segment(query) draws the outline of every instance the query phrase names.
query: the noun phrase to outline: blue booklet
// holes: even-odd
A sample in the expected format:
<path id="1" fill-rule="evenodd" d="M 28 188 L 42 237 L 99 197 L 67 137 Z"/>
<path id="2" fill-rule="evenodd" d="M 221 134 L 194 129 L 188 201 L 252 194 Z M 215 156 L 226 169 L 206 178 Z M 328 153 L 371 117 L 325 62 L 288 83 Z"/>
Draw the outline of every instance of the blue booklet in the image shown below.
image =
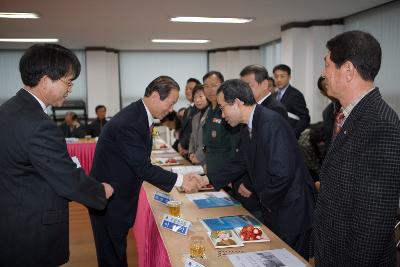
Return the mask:
<path id="1" fill-rule="evenodd" d="M 260 226 L 262 225 L 258 220 L 253 217 L 249 215 L 236 215 L 232 216 L 226 216 L 214 218 L 206 218 L 201 220 L 202 223 L 211 231 L 232 230 L 236 228 L 245 226 L 247 225 Z"/>
<path id="2" fill-rule="evenodd" d="M 209 198 L 201 199 L 196 199 L 192 201 L 197 205 L 197 207 L 201 209 L 208 208 L 223 207 L 236 205 L 240 205 L 241 204 L 237 201 L 229 197 L 222 198 L 214 197 L 207 197 Z"/>
<path id="3" fill-rule="evenodd" d="M 197 207 L 201 209 L 208 208 L 224 207 L 229 206 L 240 205 L 240 202 L 237 201 L 230 197 L 227 193 L 223 191 L 218 191 L 220 192 L 204 192 L 200 193 L 186 194 L 187 198 L 197 205 Z"/>

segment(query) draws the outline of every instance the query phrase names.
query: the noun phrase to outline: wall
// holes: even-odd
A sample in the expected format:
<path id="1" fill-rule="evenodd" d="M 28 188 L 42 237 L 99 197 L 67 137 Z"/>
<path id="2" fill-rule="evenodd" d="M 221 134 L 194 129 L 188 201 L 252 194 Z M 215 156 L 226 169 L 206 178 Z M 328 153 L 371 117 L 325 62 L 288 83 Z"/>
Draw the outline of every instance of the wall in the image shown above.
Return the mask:
<path id="1" fill-rule="evenodd" d="M 400 1 L 396 1 L 396 2 L 350 17 L 345 20 L 345 30 L 361 30 L 369 32 L 380 42 L 383 54 L 382 55 L 382 62 L 380 71 L 375 80 L 375 84 L 380 88 L 383 97 L 394 110 L 400 115 L 400 96 L 399 85 L 400 69 L 399 65 L 400 59 Z"/>
<path id="2" fill-rule="evenodd" d="M 168 75 L 177 81 L 180 86 L 180 96 L 178 102 L 174 108 L 175 110 L 188 105 L 184 92 L 187 79 L 193 77 L 202 81 L 202 77 L 207 71 L 207 52 L 198 52 L 184 51 L 180 52 L 172 51 L 122 51 L 120 54 L 120 74 L 121 92 L 122 106 L 126 106 L 133 101 L 143 97 L 146 87 L 152 80 L 161 75 Z"/>

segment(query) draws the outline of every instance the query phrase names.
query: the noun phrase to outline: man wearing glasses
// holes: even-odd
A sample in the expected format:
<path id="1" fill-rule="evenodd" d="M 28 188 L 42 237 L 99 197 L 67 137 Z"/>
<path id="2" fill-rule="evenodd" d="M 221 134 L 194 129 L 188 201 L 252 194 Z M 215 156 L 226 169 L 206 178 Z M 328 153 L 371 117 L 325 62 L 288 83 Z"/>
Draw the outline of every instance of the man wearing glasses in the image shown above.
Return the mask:
<path id="1" fill-rule="evenodd" d="M 86 175 L 82 169 L 78 169 L 69 156 L 63 134 L 45 112 L 46 107 L 50 105 L 58 107 L 62 105 L 65 99 L 71 91 L 72 81 L 78 77 L 80 72 L 80 63 L 74 54 L 70 50 L 58 45 L 45 44 L 31 46 L 21 58 L 19 66 L 24 88 L 0 107 L 0 125 L 7 125 L 0 132 L 0 254 L 1 266 L 31 266 L 35 267 L 58 266 L 67 262 L 69 257 L 69 219 L 68 202 L 72 200 L 96 209 L 104 209 L 108 199 L 113 193 L 113 189 L 109 184 L 101 183 Z"/>
<path id="2" fill-rule="evenodd" d="M 312 213 L 314 205 L 314 187 L 313 182 L 304 163 L 294 135 L 290 126 L 281 115 L 262 106 L 256 104 L 254 97 L 249 86 L 243 81 L 235 79 L 224 82 L 218 90 L 217 99 L 222 111 L 222 117 L 233 127 L 243 124 L 240 130 L 240 140 L 238 150 L 235 157 L 217 170 L 209 170 L 207 176 L 196 177 L 203 180 L 204 185 L 211 183 L 217 190 L 241 177 L 247 172 L 249 178 L 242 183 L 248 188 L 253 188 L 254 192 L 261 204 L 262 209 L 263 223 L 267 226 L 284 241 L 306 259 L 308 259 L 312 217 Z"/>

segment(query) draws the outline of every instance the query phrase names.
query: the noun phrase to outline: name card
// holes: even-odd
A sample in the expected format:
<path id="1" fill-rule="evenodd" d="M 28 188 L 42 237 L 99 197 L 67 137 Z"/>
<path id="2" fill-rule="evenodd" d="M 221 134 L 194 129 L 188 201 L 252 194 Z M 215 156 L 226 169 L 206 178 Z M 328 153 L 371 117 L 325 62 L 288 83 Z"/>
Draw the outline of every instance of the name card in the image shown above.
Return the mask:
<path id="1" fill-rule="evenodd" d="M 191 222 L 187 220 L 169 215 L 165 213 L 162 221 L 161 226 L 172 231 L 183 235 L 187 235 Z"/>
<path id="2" fill-rule="evenodd" d="M 155 200 L 165 205 L 166 205 L 167 202 L 171 200 L 171 196 L 169 194 L 157 191 L 156 191 L 154 195 L 154 200 Z"/>
<path id="3" fill-rule="evenodd" d="M 205 267 L 205 266 L 195 261 L 189 257 L 187 257 L 185 261 L 185 265 L 183 266 L 188 267 Z"/>

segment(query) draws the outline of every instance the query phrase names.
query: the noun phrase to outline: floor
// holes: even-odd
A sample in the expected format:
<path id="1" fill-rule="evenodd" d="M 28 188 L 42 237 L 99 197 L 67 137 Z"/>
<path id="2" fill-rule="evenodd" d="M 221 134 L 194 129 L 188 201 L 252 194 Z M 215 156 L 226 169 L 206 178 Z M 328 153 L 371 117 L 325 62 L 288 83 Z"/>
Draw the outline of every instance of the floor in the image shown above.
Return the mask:
<path id="1" fill-rule="evenodd" d="M 94 242 L 93 235 L 87 209 L 82 205 L 75 202 L 70 202 L 70 261 L 66 264 L 62 265 L 62 267 L 98 267 L 97 262 Z M 127 250 L 128 262 L 129 267 L 138 267 L 135 241 L 132 233 L 128 234 L 128 246 Z"/>
<path id="2" fill-rule="evenodd" d="M 86 207 L 75 202 L 70 202 L 70 261 L 61 267 L 97 267 L 97 262 L 94 241 L 88 213 Z M 128 262 L 129 267 L 137 267 L 138 265 L 135 241 L 132 232 L 128 236 L 128 246 L 127 250 Z M 313 257 L 310 261 L 311 266 L 315 266 Z M 398 249 L 398 259 L 400 259 L 400 252 Z M 400 234 L 396 233 L 398 239 Z"/>

